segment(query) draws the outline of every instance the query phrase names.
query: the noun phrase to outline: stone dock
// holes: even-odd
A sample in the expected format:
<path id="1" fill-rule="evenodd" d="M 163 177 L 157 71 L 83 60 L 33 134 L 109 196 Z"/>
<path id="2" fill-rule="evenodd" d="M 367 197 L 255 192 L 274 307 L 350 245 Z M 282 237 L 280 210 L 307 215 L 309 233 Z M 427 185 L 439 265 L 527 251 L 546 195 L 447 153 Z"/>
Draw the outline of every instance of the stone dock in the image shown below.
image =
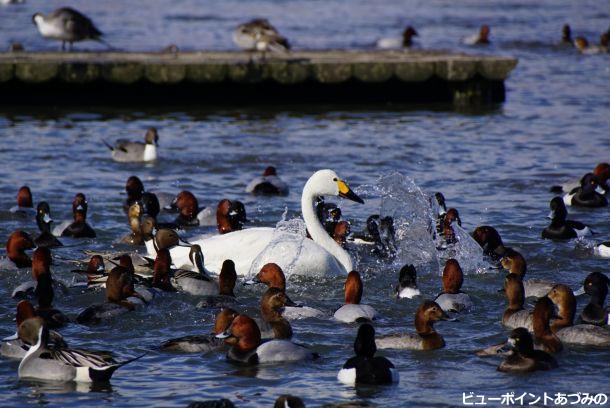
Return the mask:
<path id="1" fill-rule="evenodd" d="M 113 105 L 138 104 L 167 105 L 197 104 L 210 105 L 232 105 L 322 103 L 374 104 L 385 103 L 422 103 L 493 104 L 505 101 L 504 81 L 517 64 L 517 59 L 508 57 L 456 54 L 437 51 L 329 51 L 295 52 L 263 56 L 244 52 L 169 52 L 165 53 L 89 52 L 14 52 L 0 53 L 0 104 L 50 105 Z"/>

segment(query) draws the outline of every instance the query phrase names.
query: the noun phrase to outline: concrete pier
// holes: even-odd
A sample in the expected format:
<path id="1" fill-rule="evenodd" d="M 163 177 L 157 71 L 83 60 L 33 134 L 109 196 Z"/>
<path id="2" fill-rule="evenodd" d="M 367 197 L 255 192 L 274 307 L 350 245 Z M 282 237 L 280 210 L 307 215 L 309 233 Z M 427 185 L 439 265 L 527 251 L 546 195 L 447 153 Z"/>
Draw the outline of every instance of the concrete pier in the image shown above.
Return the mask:
<path id="1" fill-rule="evenodd" d="M 121 105 L 137 103 L 162 105 L 203 104 L 242 105 L 300 103 L 340 103 L 363 104 L 395 102 L 400 103 L 422 103 L 441 102 L 459 104 L 487 104 L 505 101 L 504 81 L 517 64 L 517 60 L 509 57 L 470 55 L 430 51 L 303 51 L 283 54 L 268 54 L 264 60 L 261 55 L 242 52 L 189 52 L 147 53 L 105 52 L 101 53 L 25 52 L 0 53 L 0 104 L 94 105 L 99 104 Z"/>

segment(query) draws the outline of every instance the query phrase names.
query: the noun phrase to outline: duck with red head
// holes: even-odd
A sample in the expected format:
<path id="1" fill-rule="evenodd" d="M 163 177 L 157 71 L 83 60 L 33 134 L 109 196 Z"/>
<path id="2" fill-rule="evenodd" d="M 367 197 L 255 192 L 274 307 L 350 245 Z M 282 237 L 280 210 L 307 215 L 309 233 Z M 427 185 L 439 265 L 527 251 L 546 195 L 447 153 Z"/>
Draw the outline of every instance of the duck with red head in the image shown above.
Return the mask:
<path id="1" fill-rule="evenodd" d="M 454 230 L 452 226 L 453 223 L 457 223 L 457 225 L 461 226 L 461 220 L 458 211 L 454 208 L 450 208 L 446 213 L 443 218 L 443 222 L 442 229 L 441 233 L 445 240 L 446 244 L 453 244 L 457 243 L 457 238 Z"/>
<path id="2" fill-rule="evenodd" d="M 178 210 L 179 214 L 174 222 L 179 226 L 186 227 L 199 225 L 199 221 L 198 216 L 200 212 L 197 199 L 194 194 L 186 190 L 182 190 L 175 198 L 171 205 L 174 208 Z"/>
<path id="3" fill-rule="evenodd" d="M 413 45 L 413 37 L 418 35 L 417 31 L 411 26 L 407 26 L 403 31 L 401 37 L 397 38 L 382 38 L 376 41 L 376 48 L 381 49 L 393 49 L 408 48 Z"/>
<path id="4" fill-rule="evenodd" d="M 268 166 L 264 171 L 262 175 L 252 180 L 247 186 L 245 190 L 246 192 L 254 195 L 275 196 L 286 196 L 289 192 L 288 184 L 283 181 L 277 174 L 276 168 L 273 166 Z"/>
<path id="5" fill-rule="evenodd" d="M 597 192 L 601 194 L 606 194 L 610 189 L 608 186 L 607 182 L 610 177 L 610 164 L 603 162 L 597 164 L 593 171 L 593 175 L 597 177 L 598 184 Z M 550 192 L 559 194 L 560 193 L 570 193 L 574 191 L 580 187 L 582 178 L 579 179 L 567 181 L 561 185 L 555 185 L 550 188 Z"/>
<path id="6" fill-rule="evenodd" d="M 551 224 L 543 230 L 541 235 L 543 239 L 562 240 L 584 237 L 591 234 L 591 230 L 584 224 L 580 222 L 567 219 L 567 210 L 561 197 L 554 197 L 549 204 L 551 211 L 548 216 L 551 220 Z"/>
<path id="7" fill-rule="evenodd" d="M 443 338 L 433 327 L 435 322 L 442 320 L 451 320 L 444 310 L 435 301 L 425 300 L 418 308 L 415 314 L 414 325 L 416 330 L 416 334 L 400 334 L 383 336 L 376 339 L 377 348 L 386 349 L 432 350 L 442 348 L 446 345 Z"/>
<path id="8" fill-rule="evenodd" d="M 223 308 L 216 316 L 214 327 L 211 334 L 195 335 L 190 335 L 165 341 L 160 345 L 159 350 L 180 353 L 205 353 L 225 350 L 226 346 L 224 341 L 215 336 L 221 334 L 227 330 L 233 321 L 239 315 L 236 311 L 230 308 Z"/>
<path id="9" fill-rule="evenodd" d="M 53 329 L 62 327 L 69 323 L 69 319 L 60 311 L 53 307 L 54 294 L 52 277 L 50 273 L 43 273 L 38 278 L 37 287 L 36 285 L 35 293 L 38 300 L 38 306 L 36 309 L 37 316 L 43 318 L 45 323 L 48 327 Z"/>
<path id="10" fill-rule="evenodd" d="M 372 320 L 378 315 L 372 306 L 360 304 L 363 292 L 363 284 L 360 275 L 357 271 L 351 271 L 348 275 L 344 285 L 345 304 L 334 313 L 334 318 L 344 323 L 363 322 Z"/>
<path id="11" fill-rule="evenodd" d="M 11 295 L 13 299 L 21 299 L 33 296 L 40 276 L 43 274 L 51 274 L 50 267 L 52 262 L 51 251 L 46 247 L 39 247 L 33 252 L 32 261 L 32 279 L 17 286 L 13 291 Z"/>
<path id="12" fill-rule="evenodd" d="M 291 326 L 287 319 L 282 315 L 285 307 L 295 305 L 287 296 L 284 291 L 278 288 L 271 287 L 263 294 L 260 305 L 262 321 L 257 321 L 261 334 L 261 338 L 266 339 L 272 338 L 277 339 L 291 339 L 293 335 Z"/>
<path id="13" fill-rule="evenodd" d="M 333 239 L 340 245 L 345 248 L 347 244 L 347 237 L 350 233 L 350 225 L 348 221 L 342 220 L 337 223 L 334 228 L 333 235 Z"/>
<path id="14" fill-rule="evenodd" d="M 602 33 L 600 37 L 600 45 L 591 45 L 586 38 L 581 36 L 577 37 L 574 41 L 575 46 L 581 54 L 591 55 L 608 53 L 609 36 L 608 33 Z"/>
<path id="15" fill-rule="evenodd" d="M 236 363 L 251 365 L 269 363 L 285 363 L 309 360 L 316 358 L 318 354 L 313 353 L 305 347 L 295 344 L 288 340 L 280 339 L 271 340 L 261 343 L 261 333 L 255 321 L 251 318 L 242 314 L 236 317 L 226 331 L 216 336 L 219 338 L 224 338 L 226 343 L 230 348 L 227 354 L 227 359 Z"/>
<path id="16" fill-rule="evenodd" d="M 29 216 L 34 214 L 33 202 L 32 195 L 31 191 L 29 187 L 25 185 L 19 188 L 16 198 L 16 206 L 10 208 L 9 211 L 14 214 L 22 216 Z"/>
<path id="17" fill-rule="evenodd" d="M 9 237 L 6 244 L 7 258 L 18 268 L 28 268 L 32 266 L 32 261 L 29 256 L 25 252 L 26 250 L 35 248 L 35 244 L 29 234 L 21 230 L 15 230 Z"/>
<path id="18" fill-rule="evenodd" d="M 441 292 L 434 301 L 446 312 L 456 312 L 469 311 L 473 308 L 473 303 L 469 295 L 461 291 L 461 289 L 463 282 L 463 271 L 457 260 L 453 259 L 448 259 L 444 267 L 442 277 L 442 284 L 443 288 Z"/>
<path id="19" fill-rule="evenodd" d="M 223 262 L 218 280 L 218 293 L 213 295 L 208 296 L 197 304 L 196 308 L 224 307 L 230 304 L 233 304 L 237 302 L 234 292 L 237 276 L 235 269 L 235 265 L 233 261 L 228 259 Z"/>
<path id="20" fill-rule="evenodd" d="M 25 355 L 30 346 L 21 340 L 16 331 L 15 335 L 5 338 L 4 338 L 0 344 L 0 354 L 1 356 L 13 359 L 22 359 Z M 16 323 L 17 331 L 22 323 L 27 320 L 36 317 L 36 313 L 32 304 L 27 300 L 22 300 L 17 304 L 16 311 Z M 55 331 L 51 330 L 49 341 L 50 339 L 49 347 L 53 349 L 56 348 L 64 348 L 68 346 L 61 335 Z"/>
<path id="21" fill-rule="evenodd" d="M 157 129 L 153 127 L 147 129 L 144 139 L 144 142 L 135 142 L 124 139 L 118 139 L 113 146 L 105 141 L 102 142 L 111 150 L 113 160 L 119 162 L 149 162 L 157 160 L 157 150 L 159 137 Z"/>
<path id="22" fill-rule="evenodd" d="M 553 302 L 548 297 L 544 296 L 537 300 L 532 315 L 532 325 L 535 343 L 538 348 L 548 353 L 556 353 L 562 350 L 563 348 L 562 344 L 558 337 L 553 333 L 550 327 L 550 321 L 557 316 L 555 312 L 555 308 Z"/>
<path id="23" fill-rule="evenodd" d="M 505 255 L 506 249 L 500 236 L 500 235 L 496 229 L 490 226 L 477 226 L 472 234 L 473 239 L 481 246 L 485 255 L 490 256 L 495 262 Z"/>
<path id="24" fill-rule="evenodd" d="M 73 216 L 73 222 L 61 232 L 61 236 L 76 238 L 96 238 L 96 233 L 86 221 L 88 207 L 88 203 L 84 194 L 79 192 L 75 197 L 72 204 Z"/>
<path id="25" fill-rule="evenodd" d="M 576 299 L 571 289 L 567 286 L 562 284 L 558 284 L 549 292 L 548 296 L 555 305 L 558 317 L 551 322 L 551 329 L 556 335 L 562 343 L 566 345 L 593 346 L 606 348 L 610 347 L 610 331 L 598 326 L 590 324 L 573 324 L 576 312 Z"/>
<path id="26" fill-rule="evenodd" d="M 87 265 L 87 269 L 75 269 L 71 272 L 83 275 L 88 279 L 86 284 L 88 288 L 104 287 L 108 276 L 106 272 L 105 267 L 104 260 L 101 255 L 93 255 L 90 259 Z"/>
<path id="27" fill-rule="evenodd" d="M 525 280 L 525 274 L 527 270 L 527 264 L 525 259 L 521 253 L 511 248 L 507 248 L 505 255 L 501 260 L 501 264 L 503 268 L 514 274 L 519 275 L 522 280 L 526 298 L 531 297 L 539 298 L 548 295 L 549 290 L 557 283 L 540 279 L 531 279 Z"/>
<path id="28" fill-rule="evenodd" d="M 280 266 L 275 263 L 266 263 L 261 269 L 257 275 L 253 278 L 251 283 L 262 283 L 266 285 L 270 288 L 276 288 L 284 292 L 286 291 L 286 279 L 283 271 Z M 285 305 L 282 316 L 288 320 L 294 320 L 304 318 L 318 318 L 324 316 L 323 312 L 317 309 L 308 306 L 292 304 L 294 305 Z M 289 303 L 293 303 L 291 300 Z"/>
<path id="29" fill-rule="evenodd" d="M 502 324 L 506 327 L 511 328 L 524 327 L 531 331 L 533 330 L 532 321 L 532 313 L 524 309 L 525 297 L 525 293 L 521 276 L 513 273 L 508 273 L 504 280 L 503 291 L 508 302 L 507 308 L 505 310 L 502 317 Z"/>
<path id="30" fill-rule="evenodd" d="M 247 221 L 244 204 L 238 201 L 232 201 L 227 199 L 223 199 L 218 203 L 216 215 L 216 223 L 219 234 L 224 234 L 243 229 L 243 225 Z"/>
<path id="31" fill-rule="evenodd" d="M 355 356 L 347 360 L 338 374 L 337 378 L 341 383 L 352 386 L 359 384 L 377 385 L 378 384 L 391 384 L 399 381 L 399 375 L 393 364 L 386 357 L 375 356 L 377 349 L 375 337 L 375 331 L 372 325 L 365 323 L 359 327 L 356 339 L 354 345 Z"/>
<path id="32" fill-rule="evenodd" d="M 466 45 L 486 45 L 490 44 L 490 38 L 489 40 L 490 32 L 490 27 L 487 25 L 482 25 L 479 30 L 478 33 L 465 38 L 464 37 L 463 43 Z"/>
<path id="33" fill-rule="evenodd" d="M 565 205 L 590 208 L 606 207 L 608 204 L 607 199 L 600 193 L 604 193 L 604 191 L 600 186 L 598 177 L 592 173 L 587 173 L 582 178 L 580 182 L 580 186 L 564 196 L 563 199 Z"/>

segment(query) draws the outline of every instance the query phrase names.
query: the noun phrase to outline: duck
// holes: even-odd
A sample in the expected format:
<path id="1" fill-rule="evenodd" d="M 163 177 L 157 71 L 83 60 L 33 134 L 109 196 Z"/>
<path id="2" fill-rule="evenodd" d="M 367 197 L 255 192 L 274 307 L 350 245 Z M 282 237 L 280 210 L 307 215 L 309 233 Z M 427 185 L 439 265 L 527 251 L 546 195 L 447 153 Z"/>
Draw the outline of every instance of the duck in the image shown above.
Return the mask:
<path id="1" fill-rule="evenodd" d="M 495 228 L 490 226 L 485 225 L 476 227 L 472 234 L 473 239 L 481 246 L 485 255 L 489 256 L 492 260 L 497 261 L 501 259 L 505 255 L 507 247 L 504 246 L 501 236 Z"/>
<path id="2" fill-rule="evenodd" d="M 548 216 L 552 220 L 550 225 L 542 231 L 542 238 L 546 239 L 563 240 L 584 237 L 591 234 L 591 230 L 585 225 L 577 221 L 567 220 L 567 211 L 564 202 L 561 197 L 554 197 L 550 202 L 550 207 L 551 211 Z"/>
<path id="3" fill-rule="evenodd" d="M 61 328 L 71 321 L 60 311 L 53 307 L 54 294 L 53 285 L 53 280 L 50 273 L 44 273 L 39 276 L 35 291 L 35 294 L 38 301 L 38 306 L 35 310 L 37 316 L 41 317 L 49 328 L 54 329 Z"/>
<path id="4" fill-rule="evenodd" d="M 463 283 L 463 273 L 458 261 L 452 258 L 446 261 L 443 271 L 442 278 L 443 291 L 436 297 L 435 302 L 446 312 L 457 312 L 468 311 L 472 309 L 473 303 L 469 295 L 461 291 L 461 287 Z"/>
<path id="5" fill-rule="evenodd" d="M 283 181 L 277 174 L 277 169 L 273 166 L 268 166 L 264 171 L 262 175 L 252 180 L 246 187 L 245 192 L 255 195 L 272 196 L 287 196 L 289 193 L 289 189 L 288 184 Z"/>
<path id="6" fill-rule="evenodd" d="M 32 260 L 25 252 L 25 250 L 32 249 L 36 247 L 35 243 L 29 234 L 21 230 L 14 230 L 9 237 L 6 244 L 7 258 L 19 269 L 32 267 Z"/>
<path id="7" fill-rule="evenodd" d="M 376 43 L 376 48 L 381 49 L 391 49 L 408 48 L 413 45 L 413 37 L 418 35 L 417 31 L 411 26 L 408 26 L 403 30 L 401 38 L 385 38 L 379 39 Z"/>
<path id="8" fill-rule="evenodd" d="M 266 263 L 253 279 L 253 283 L 261 283 L 266 285 L 270 288 L 276 288 L 284 292 L 286 291 L 286 280 L 285 275 L 281 267 L 275 263 Z M 324 316 L 324 312 L 308 306 L 294 304 L 290 299 L 289 305 L 285 305 L 282 316 L 288 320 L 292 320 L 306 318 L 318 318 Z"/>
<path id="9" fill-rule="evenodd" d="M 349 323 L 365 321 L 370 321 L 376 318 L 377 313 L 372 306 L 360 304 L 363 291 L 363 286 L 360 274 L 356 271 L 351 271 L 347 276 L 344 286 L 345 300 L 345 304 L 338 309 L 334 314 L 334 318 L 339 321 L 346 323 Z"/>
<path id="10" fill-rule="evenodd" d="M 507 308 L 505 310 L 502 317 L 502 324 L 506 327 L 513 329 L 519 327 L 524 327 L 533 332 L 532 316 L 531 312 L 524 309 L 525 293 L 521 276 L 514 273 L 508 273 L 504 280 L 503 290 L 508 302 Z"/>
<path id="11" fill-rule="evenodd" d="M 610 330 L 591 324 L 573 324 L 576 311 L 576 299 L 571 289 L 567 285 L 559 284 L 553 287 L 548 296 L 557 309 L 558 318 L 554 319 L 551 324 L 551 329 L 563 344 L 570 345 L 591 346 L 602 347 L 606 348 L 610 347 Z"/>
<path id="12" fill-rule="evenodd" d="M 72 272 L 83 275 L 87 278 L 86 286 L 90 288 L 97 287 L 105 287 L 106 280 L 108 276 L 106 272 L 104 260 L 101 255 L 93 255 L 90 259 L 87 265 L 87 268 L 83 270 L 81 269 L 73 269 Z"/>
<path id="13" fill-rule="evenodd" d="M 284 394 L 279 396 L 274 403 L 273 408 L 305 408 L 305 404 L 303 402 L 299 397 L 291 395 Z"/>
<path id="14" fill-rule="evenodd" d="M 125 244 L 138 246 L 144 244 L 144 236 L 142 232 L 141 222 L 141 218 L 142 212 L 140 202 L 136 202 L 131 205 L 128 211 L 128 219 L 131 231 L 132 232 L 128 234 L 121 238 L 120 242 Z"/>
<path id="15" fill-rule="evenodd" d="M 119 363 L 114 360 L 109 352 L 92 352 L 80 349 L 56 348 L 49 348 L 49 330 L 42 319 L 32 318 L 22 323 L 19 328 L 19 336 L 25 343 L 32 344 L 19 364 L 18 373 L 19 378 L 25 378 L 38 380 L 67 382 L 71 381 L 84 382 L 107 382 L 117 369 L 141 357 Z"/>
<path id="16" fill-rule="evenodd" d="M 571 33 L 571 28 L 569 24 L 564 24 L 562 28 L 562 35 L 561 44 L 563 45 L 572 46 L 574 45 Z"/>
<path id="17" fill-rule="evenodd" d="M 9 213 L 18 214 L 24 216 L 29 216 L 34 214 L 33 201 L 32 194 L 29 186 L 25 185 L 20 187 L 17 194 L 16 201 L 17 205 L 9 209 Z"/>
<path id="18" fill-rule="evenodd" d="M 19 327 L 25 320 L 36 317 L 34 306 L 27 300 L 22 300 L 17 303 L 16 310 L 16 319 L 17 331 L 13 336 L 5 337 L 0 345 L 0 355 L 7 358 L 16 359 L 22 359 L 25 355 L 30 346 L 22 341 L 19 337 L 18 332 Z M 67 344 L 61 335 L 57 331 L 49 330 L 50 338 L 49 347 L 52 348 L 61 347 L 66 348 Z"/>
<path id="19" fill-rule="evenodd" d="M 367 218 L 366 225 L 366 230 L 361 234 L 353 236 L 353 243 L 359 245 L 372 245 L 371 253 L 374 255 L 384 259 L 391 259 L 396 255 L 397 249 L 393 217 L 389 216 L 382 217 L 378 214 L 373 214 Z"/>
<path id="20" fill-rule="evenodd" d="M 290 45 L 287 39 L 279 34 L 278 30 L 266 19 L 254 19 L 237 26 L 233 33 L 233 40 L 236 45 L 243 50 L 248 51 L 259 51 L 263 52 L 263 58 L 266 51 L 279 52 L 285 52 L 290 49 Z"/>
<path id="21" fill-rule="evenodd" d="M 261 300 L 260 307 L 262 319 L 258 325 L 261 332 L 261 338 L 265 339 L 270 338 L 291 340 L 293 333 L 290 323 L 282 315 L 283 308 L 286 306 L 294 306 L 294 304 L 287 296 L 283 290 L 273 287 L 269 287 L 263 295 Z"/>
<path id="22" fill-rule="evenodd" d="M 421 294 L 417 286 L 416 279 L 416 270 L 413 264 L 408 264 L 403 266 L 399 272 L 399 281 L 395 288 L 396 298 L 406 298 L 410 299 Z"/>
<path id="23" fill-rule="evenodd" d="M 218 280 L 218 294 L 209 295 L 195 306 L 198 308 L 214 307 L 223 306 L 229 304 L 236 303 L 237 301 L 234 291 L 237 278 L 234 262 L 229 259 L 223 262 Z M 180 288 L 182 287 L 180 282 L 174 284 Z M 188 272 L 192 274 L 194 272 L 190 271 Z"/>
<path id="24" fill-rule="evenodd" d="M 305 347 L 284 339 L 274 339 L 261 343 L 261 333 L 255 321 L 247 315 L 239 314 L 233 321 L 228 329 L 216 337 L 222 338 L 230 348 L 226 356 L 229 361 L 241 364 L 251 365 L 271 363 L 288 363 L 317 359 L 317 355 Z"/>
<path id="25" fill-rule="evenodd" d="M 198 226 L 200 223 L 199 214 L 203 214 L 204 209 L 199 208 L 198 200 L 193 193 L 187 190 L 184 190 L 178 193 L 170 205 L 172 209 L 176 210 L 180 213 L 175 220 L 174 223 L 182 227 Z"/>
<path id="26" fill-rule="evenodd" d="M 511 351 L 507 357 L 500 364 L 496 369 L 501 372 L 522 373 L 543 370 L 549 370 L 558 367 L 556 360 L 549 354 L 541 350 L 535 350 L 532 335 L 523 327 L 512 330 L 506 342 L 507 348 Z"/>
<path id="27" fill-rule="evenodd" d="M 11 297 L 14 299 L 21 299 L 33 296 L 39 277 L 43 274 L 50 274 L 50 267 L 52 260 L 51 252 L 48 247 L 37 247 L 33 253 L 32 258 L 32 279 L 17 286 L 12 292 Z"/>
<path id="28" fill-rule="evenodd" d="M 127 214 L 130 207 L 134 204 L 142 199 L 143 194 L 145 190 L 144 186 L 140 178 L 132 174 L 127 180 L 125 186 L 125 190 L 127 197 L 123 203 L 123 209 Z"/>
<path id="29" fill-rule="evenodd" d="M 480 28 L 478 33 L 467 37 L 463 39 L 463 44 L 468 45 L 486 45 L 490 44 L 489 36 L 490 34 L 490 27 L 487 25 L 482 25 Z"/>
<path id="30" fill-rule="evenodd" d="M 298 275 L 328 275 L 332 276 L 343 275 L 354 269 L 350 254 L 330 237 L 316 216 L 314 204 L 316 197 L 327 195 L 339 196 L 360 203 L 364 203 L 333 170 L 319 170 L 310 177 L 303 189 L 301 204 L 304 221 L 313 240 L 304 239 L 298 248 L 282 248 L 281 260 L 271 251 L 266 251 L 264 258 L 258 256 L 272 241 L 276 228 L 250 228 L 210 237 L 201 237 L 190 240 L 191 243 L 200 245 L 204 252 L 206 269 L 217 273 L 225 259 L 232 259 L 235 263 L 236 271 L 239 276 L 249 275 L 251 265 L 255 260 L 261 263 L 276 262 L 284 269 L 290 266 L 291 273 Z M 188 249 L 182 246 L 177 246 L 170 249 L 173 262 L 176 266 L 189 268 Z M 242 248 L 236 253 L 232 248 Z M 150 257 L 156 256 L 149 252 Z"/>
<path id="31" fill-rule="evenodd" d="M 600 325 L 598 326 L 610 325 L 610 309 L 604 306 L 605 300 L 608 293 L 608 286 L 610 286 L 610 280 L 607 276 L 600 272 L 592 272 L 586 277 L 583 285 L 585 293 L 590 296 L 590 300 L 581 313 L 580 318 L 581 322 L 587 324 Z"/>
<path id="32" fill-rule="evenodd" d="M 444 217 L 447 211 L 446 202 L 444 195 L 440 192 L 436 192 L 434 195 L 429 198 L 430 202 L 430 206 L 433 214 L 436 218 L 436 230 L 440 233 L 442 229 Z"/>
<path id="33" fill-rule="evenodd" d="M 83 193 L 77 193 L 72 203 L 73 215 L 73 222 L 61 232 L 61 236 L 65 237 L 80 238 L 95 238 L 97 233 L 87 224 L 86 220 L 88 208 L 88 204 L 86 197 Z"/>
<path id="34" fill-rule="evenodd" d="M 526 298 L 530 297 L 534 297 L 538 298 L 546 295 L 549 291 L 556 283 L 539 279 L 532 279 L 524 280 L 527 269 L 527 264 L 525 259 L 521 253 L 511 248 L 507 248 L 505 255 L 501 260 L 502 267 L 512 273 L 520 276 L 522 280 Z"/>
<path id="35" fill-rule="evenodd" d="M 35 13 L 32 17 L 32 22 L 36 25 L 39 32 L 44 38 L 62 41 L 61 50 L 65 52 L 65 46 L 67 41 L 70 50 L 72 50 L 73 43 L 88 40 L 94 40 L 106 44 L 102 38 L 103 34 L 94 24 L 91 19 L 73 8 L 66 7 L 62 7 L 46 15 L 39 13 Z"/>
<path id="36" fill-rule="evenodd" d="M 347 238 L 351 231 L 350 223 L 344 220 L 341 220 L 335 225 L 332 237 L 338 244 L 344 248 L 346 248 L 347 244 Z"/>
<path id="37" fill-rule="evenodd" d="M 234 320 L 239 315 L 236 311 L 230 308 L 224 308 L 216 315 L 214 328 L 211 334 L 197 335 L 191 335 L 168 340 L 162 343 L 159 348 L 163 351 L 182 353 L 203 353 L 222 350 L 226 348 L 224 341 L 215 336 L 226 331 Z"/>
<path id="38" fill-rule="evenodd" d="M 606 241 L 599 244 L 594 245 L 593 249 L 593 253 L 597 256 L 604 258 L 610 258 L 610 241 Z"/>
<path id="39" fill-rule="evenodd" d="M 598 185 L 596 191 L 601 194 L 606 194 L 610 189 L 607 183 L 608 179 L 610 179 L 610 163 L 602 162 L 597 164 L 593 171 L 593 175 L 597 177 Z M 555 193 L 569 193 L 574 190 L 581 186 L 580 180 L 572 180 L 564 183 L 564 184 L 551 187 L 550 192 Z"/>
<path id="40" fill-rule="evenodd" d="M 444 239 L 446 244 L 454 244 L 458 241 L 452 225 L 455 221 L 461 227 L 461 220 L 458 211 L 454 208 L 450 208 L 446 213 L 443 218 L 443 222 L 441 232 L 441 234 Z"/>
<path id="41" fill-rule="evenodd" d="M 217 204 L 216 219 L 217 230 L 219 234 L 224 234 L 242 229 L 246 221 L 245 208 L 241 202 L 237 201 L 232 201 L 227 199 L 223 199 Z"/>
<path id="42" fill-rule="evenodd" d="M 451 320 L 446 313 L 437 302 L 426 300 L 421 303 L 416 312 L 414 322 L 416 334 L 399 334 L 377 337 L 376 344 L 379 349 L 399 349 L 422 350 L 432 350 L 442 348 L 446 345 L 442 336 L 433 327 L 434 323 L 440 320 Z"/>
<path id="43" fill-rule="evenodd" d="M 604 191 L 599 186 L 598 178 L 592 173 L 586 173 L 580 181 L 580 186 L 562 197 L 565 205 L 592 208 L 606 207 L 608 203 L 606 198 L 596 190 Z"/>
<path id="44" fill-rule="evenodd" d="M 600 45 L 590 45 L 588 41 L 585 37 L 580 36 L 575 38 L 574 43 L 575 46 L 581 54 L 591 55 L 608 53 L 609 36 L 606 32 L 600 36 Z"/>
<path id="45" fill-rule="evenodd" d="M 34 243 L 39 247 L 53 247 L 64 246 L 51 232 L 51 224 L 53 220 L 50 215 L 50 207 L 46 200 L 38 203 L 36 211 L 36 220 L 40 233 L 34 240 Z"/>
<path id="46" fill-rule="evenodd" d="M 532 326 L 534 337 L 536 347 L 548 353 L 558 353 L 563 349 L 563 345 L 557 336 L 552 331 L 550 327 L 550 321 L 557 316 L 555 312 L 555 307 L 552 301 L 546 296 L 537 299 L 532 315 Z"/>
<path id="47" fill-rule="evenodd" d="M 156 160 L 158 156 L 157 151 L 159 137 L 157 129 L 154 126 L 147 129 L 144 138 L 144 142 L 136 142 L 125 139 L 119 139 L 112 145 L 103 140 L 103 142 L 111 151 L 113 160 L 117 162 L 151 162 Z"/>
<path id="48" fill-rule="evenodd" d="M 354 344 L 354 348 L 355 356 L 348 359 L 342 367 L 337 376 L 338 381 L 346 385 L 355 386 L 360 384 L 371 385 L 377 385 L 397 383 L 399 380 L 399 375 L 393 363 L 386 358 L 379 356 L 375 356 L 377 349 L 375 337 L 375 331 L 372 325 L 365 323 L 358 328 L 358 332 Z"/>
<path id="49" fill-rule="evenodd" d="M 92 305 L 83 310 L 76 318 L 77 323 L 82 324 L 97 324 L 103 321 L 128 312 L 144 307 L 147 303 L 146 298 L 135 290 L 133 267 L 131 269 L 127 266 L 117 265 L 108 274 L 106 282 L 106 302 Z M 122 256 L 123 265 L 127 265 L 126 259 L 129 258 L 129 264 L 131 260 L 128 256 Z"/>

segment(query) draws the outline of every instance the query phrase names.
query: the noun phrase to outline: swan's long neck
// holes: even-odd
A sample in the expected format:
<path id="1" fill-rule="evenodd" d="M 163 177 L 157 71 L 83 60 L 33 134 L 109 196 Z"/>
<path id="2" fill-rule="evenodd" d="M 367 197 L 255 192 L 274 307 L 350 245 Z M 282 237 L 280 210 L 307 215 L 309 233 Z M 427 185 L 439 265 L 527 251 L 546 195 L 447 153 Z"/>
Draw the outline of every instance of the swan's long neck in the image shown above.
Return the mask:
<path id="1" fill-rule="evenodd" d="M 347 273 L 353 270 L 353 265 L 351 257 L 347 251 L 345 250 L 331 238 L 323 227 L 316 215 L 314 201 L 319 196 L 308 180 L 303 190 L 301 204 L 303 217 L 308 231 L 314 242 L 315 242 L 332 254 L 345 269 Z"/>

